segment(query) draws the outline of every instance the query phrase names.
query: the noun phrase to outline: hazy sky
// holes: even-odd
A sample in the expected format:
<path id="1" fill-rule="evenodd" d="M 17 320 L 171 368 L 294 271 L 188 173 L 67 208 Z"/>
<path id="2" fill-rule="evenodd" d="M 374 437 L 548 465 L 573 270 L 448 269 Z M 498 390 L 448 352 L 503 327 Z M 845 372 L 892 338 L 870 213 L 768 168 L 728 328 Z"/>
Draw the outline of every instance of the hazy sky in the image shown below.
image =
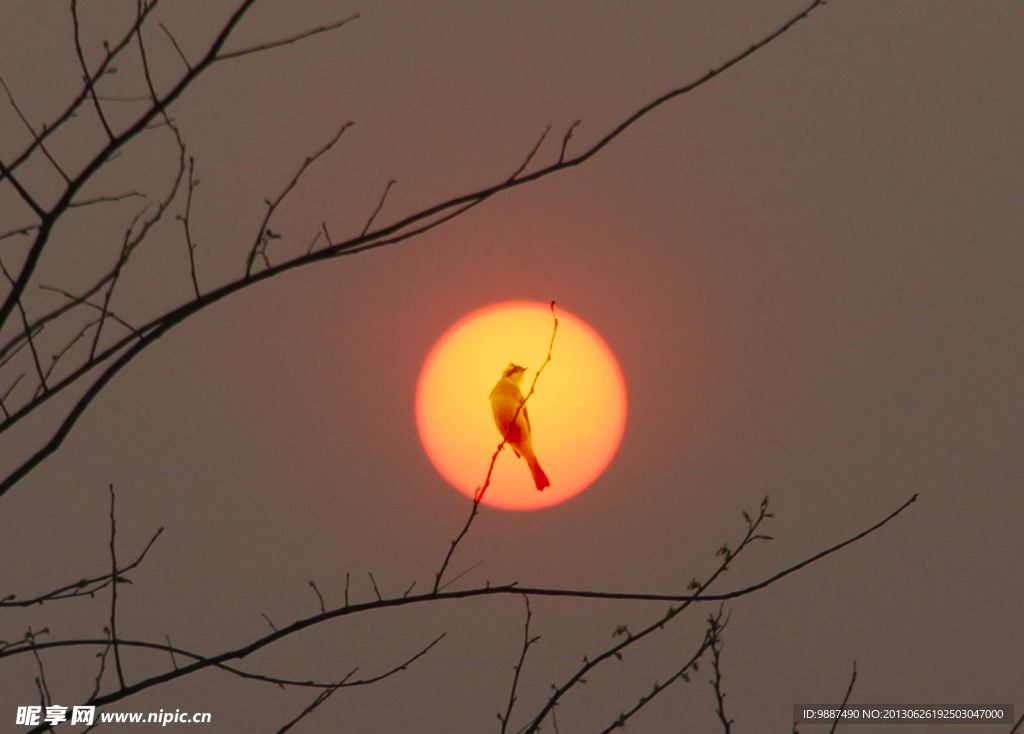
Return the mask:
<path id="1" fill-rule="evenodd" d="M 266 632 L 319 609 L 309 579 L 337 606 L 351 572 L 353 599 L 373 599 L 370 571 L 386 596 L 428 586 L 470 503 L 436 474 L 419 443 L 412 402 L 417 376 L 431 345 L 455 321 L 478 307 L 507 299 L 554 300 L 595 327 L 618 356 L 628 388 L 629 416 L 621 449 L 605 474 L 585 492 L 556 508 L 521 513 L 485 508 L 453 563 L 461 585 L 504 583 L 677 593 L 713 568 L 716 548 L 743 535 L 742 514 L 771 494 L 774 542 L 752 548 L 721 580 L 718 592 L 756 581 L 870 525 L 919 492 L 921 500 L 881 532 L 771 588 L 732 603 L 722 665 L 735 731 L 790 731 L 792 703 L 839 703 L 857 660 L 857 703 L 1024 703 L 1024 339 L 1024 45 L 1024 9 L 1018 2 L 832 1 L 777 42 L 706 86 L 654 113 L 585 165 L 491 200 L 450 225 L 400 245 L 291 272 L 213 306 L 170 333 L 112 381 L 56 455 L 0 500 L 0 595 L 38 593 L 108 567 L 107 484 L 117 487 L 120 552 L 132 555 L 160 525 L 167 531 L 121 593 L 120 633 L 213 653 Z M 172 108 L 201 180 L 192 210 L 200 282 L 207 288 L 240 272 L 267 199 L 348 119 L 356 123 L 298 186 L 272 228 L 303 248 L 324 222 L 338 236 L 358 233 L 389 179 L 397 179 L 380 221 L 508 177 L 549 123 L 556 138 L 580 118 L 570 149 L 592 142 L 637 107 L 745 49 L 806 2 L 477 2 L 264 0 L 237 31 L 241 47 L 359 13 L 363 17 L 340 31 L 215 67 Z M 446 640 L 403 674 L 370 688 L 340 692 L 302 724 L 305 732 L 497 732 L 522 634 L 522 601 L 499 597 L 327 623 L 244 665 L 285 676 L 329 678 L 384 670 L 446 630 Z M 0 75 L 37 126 L 63 108 L 78 79 L 65 4 L 7 0 L 0 7 Z M 538 600 L 519 706 L 529 713 L 588 656 L 605 649 L 617 624 L 653 621 L 665 605 Z M 709 605 L 594 677 L 557 710 L 561 732 L 599 731 L 699 645 Z M 134 698 L 115 709 L 212 711 L 212 731 L 275 731 L 314 697 L 211 672 Z M 180 222 L 167 220 L 119 298 L 143 316 L 190 293 Z M 629 723 L 632 731 L 714 732 L 714 699 L 704 667 Z M 46 625 L 54 636 L 101 635 L 108 602 L 80 601 L 0 615 L 0 640 Z M 116 203 L 59 231 L 67 260 L 45 263 L 67 287 L 134 211 Z M 175 149 L 157 136 L 132 148 L 94 191 L 164 190 Z M 159 18 L 196 54 L 234 3 L 167 0 Z M 91 691 L 95 659 L 78 653 L 45 659 L 55 700 L 70 706 Z M 0 661 L 0 722 L 36 699 L 33 661 Z M 82 9 L 91 58 L 134 11 L 134 3 L 106 0 Z M 0 109 L 0 161 L 22 148 L 27 134 L 8 108 Z M 125 655 L 130 678 L 167 668 L 165 655 Z M 177 60 L 156 29 L 149 42 L 167 81 Z M 6 188 L 0 195 L 0 231 L 24 219 Z M 0 465 L 37 443 L 28 435 L 0 449 Z M 94 131 L 60 149 L 72 159 Z"/>

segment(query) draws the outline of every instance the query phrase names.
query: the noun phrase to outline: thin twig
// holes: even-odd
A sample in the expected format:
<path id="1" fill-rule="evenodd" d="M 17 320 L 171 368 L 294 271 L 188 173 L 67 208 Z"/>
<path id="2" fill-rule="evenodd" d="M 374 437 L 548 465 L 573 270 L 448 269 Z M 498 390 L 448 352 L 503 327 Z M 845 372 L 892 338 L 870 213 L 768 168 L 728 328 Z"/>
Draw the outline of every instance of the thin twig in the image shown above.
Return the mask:
<path id="1" fill-rule="evenodd" d="M 266 260 L 265 251 L 270 240 L 279 237 L 269 230 L 268 226 L 275 211 L 297 184 L 309 166 L 324 154 L 331 150 L 348 128 L 355 124 L 351 121 L 345 122 L 329 141 L 313 155 L 306 158 L 296 173 L 275 199 L 266 201 L 267 210 L 261 223 L 253 245 L 247 258 L 245 275 L 247 279 L 251 277 L 254 264 L 257 257 L 262 257 Z M 266 261 L 269 270 L 271 267 L 268 260 Z"/>
<path id="2" fill-rule="evenodd" d="M 485 561 L 481 560 L 466 569 L 438 588 L 441 591 L 450 586 L 466 575 L 480 566 Z"/>
<path id="3" fill-rule="evenodd" d="M 25 373 L 21 373 L 17 377 L 7 389 L 1 397 L 0 395 L 0 408 L 3 412 L 7 421 L 12 417 L 6 406 L 6 400 L 10 394 L 25 375 Z"/>
<path id="4" fill-rule="evenodd" d="M 84 305 L 101 312 L 105 309 L 102 307 L 87 300 L 88 296 L 76 296 L 62 289 L 45 285 L 40 285 L 39 289 L 57 293 L 68 299 L 75 305 Z M 114 311 L 107 309 L 107 315 L 130 331 L 133 335 L 137 337 L 141 336 L 139 329 L 117 315 Z"/>
<path id="5" fill-rule="evenodd" d="M 498 718 L 501 722 L 501 734 L 505 734 L 508 726 L 512 711 L 517 699 L 517 689 L 520 676 L 529 648 L 541 639 L 540 636 L 530 636 L 530 625 L 532 613 L 528 596 L 523 595 L 526 611 L 523 642 L 519 659 L 514 668 L 514 674 L 510 690 L 509 698 L 504 716 L 499 713 Z"/>
<path id="6" fill-rule="evenodd" d="M 346 18 L 331 24 L 325 25 L 282 39 L 241 49 L 235 51 L 219 53 L 216 57 L 217 61 L 240 57 L 248 54 L 255 53 L 291 44 L 321 33 L 337 29 L 344 26 L 360 17 L 360 13 L 354 13 Z"/>
<path id="7" fill-rule="evenodd" d="M 111 560 L 111 591 L 110 632 L 114 655 L 116 670 L 121 689 L 126 687 L 119 651 L 116 621 L 117 603 L 117 586 L 121 578 L 118 573 L 118 569 L 115 544 L 116 538 L 115 497 L 114 487 L 112 482 L 109 486 L 110 500 L 110 539 L 109 544 Z"/>
<path id="8" fill-rule="evenodd" d="M 166 125 L 174 135 L 179 151 L 177 172 L 170 190 L 164 199 L 158 202 L 154 213 L 146 220 L 141 219 L 150 206 L 144 207 L 135 217 L 125 233 L 119 258 L 109 276 L 109 285 L 104 294 L 104 301 L 101 311 L 99 324 L 94 335 L 89 361 L 94 361 L 104 325 L 110 313 L 110 304 L 114 290 L 125 267 L 134 251 L 146 238 L 150 230 L 160 222 L 164 214 L 177 196 L 185 170 L 186 148 L 179 130 L 165 112 L 163 115 Z M 136 231 L 136 226 L 141 220 L 143 225 Z"/>
<path id="9" fill-rule="evenodd" d="M 10 104 L 45 156 L 63 179 L 70 184 L 70 179 L 62 168 L 51 155 L 34 129 L 15 101 L 13 95 L 2 77 L 0 77 L 0 86 L 2 86 L 5 92 Z"/>
<path id="10" fill-rule="evenodd" d="M 278 730 L 277 734 L 284 734 L 296 725 L 304 718 L 311 713 L 335 693 L 339 688 L 327 688 L 320 692 L 314 700 L 301 712 Z"/>
<path id="11" fill-rule="evenodd" d="M 607 734 L 617 729 L 625 727 L 629 719 L 649 704 L 672 685 L 680 680 L 689 681 L 689 672 L 697 669 L 698 662 L 706 651 L 711 648 L 718 639 L 718 635 L 724 625 L 718 625 L 717 630 L 713 627 L 719 620 L 713 617 L 709 619 L 711 628 L 706 633 L 702 643 L 691 657 L 669 678 L 659 683 L 655 683 L 650 693 L 641 697 L 633 707 L 621 713 L 619 717 L 600 733 Z"/>
<path id="12" fill-rule="evenodd" d="M 116 286 L 133 249 L 132 245 L 133 239 L 132 235 L 135 228 L 148 208 L 148 203 L 135 216 L 126 230 L 122 241 L 121 250 L 110 280 L 103 297 L 103 304 L 100 309 L 100 317 L 93 338 L 89 356 L 89 361 L 95 360 L 97 350 L 106 320 L 110 310 L 110 304 Z"/>
<path id="13" fill-rule="evenodd" d="M 317 231 L 309 246 L 306 251 L 307 256 L 312 252 L 316 244 L 323 233 L 323 231 Z"/>
<path id="14" fill-rule="evenodd" d="M 1022 712 L 1021 715 L 1016 722 L 1011 730 L 1008 734 L 1017 734 L 1021 729 L 1023 723 L 1024 725 L 1024 712 Z"/>
<path id="15" fill-rule="evenodd" d="M 162 22 L 158 23 L 158 24 L 170 40 L 173 46 L 187 69 L 191 72 L 192 67 L 187 58 L 172 34 Z"/>
<path id="16" fill-rule="evenodd" d="M 190 267 L 190 274 L 196 299 L 201 298 L 201 293 L 198 285 L 194 252 L 197 246 L 193 241 L 190 229 L 190 216 L 192 200 L 194 190 L 199 184 L 199 180 L 194 177 L 194 158 L 190 155 L 188 173 L 188 187 L 184 215 L 179 215 L 178 219 L 182 221 L 185 235 Z"/>
<path id="17" fill-rule="evenodd" d="M 95 80 L 89 71 L 81 43 L 81 33 L 77 7 L 77 0 L 71 0 L 71 14 L 73 19 L 74 41 L 76 52 L 83 75 L 83 79 L 89 94 L 92 98 L 97 115 L 110 141 L 114 141 L 116 138 L 107 120 L 95 90 Z"/>
<path id="18" fill-rule="evenodd" d="M 590 671 L 612 658 L 621 659 L 623 651 L 656 631 L 663 630 L 669 622 L 676 618 L 694 602 L 709 599 L 701 595 L 727 570 L 731 561 L 753 543 L 765 537 L 758 532 L 761 524 L 773 516 L 768 510 L 768 502 L 766 497 L 761 504 L 759 514 L 755 520 L 747 520 L 747 530 L 734 552 L 718 553 L 723 559 L 715 570 L 707 580 L 698 584 L 693 597 L 678 606 L 670 606 L 667 612 L 636 634 L 627 633 L 624 640 L 611 646 L 592 659 L 584 658 L 583 664 L 562 686 L 555 686 L 549 700 L 524 730 L 525 734 L 532 734 L 540 730 L 543 721 L 567 693 L 575 688 Z M 656 695 L 660 690 L 656 689 L 650 696 Z M 709 644 L 706 637 L 705 644 Z"/>
<path id="19" fill-rule="evenodd" d="M 89 700 L 94 699 L 98 696 L 102 686 L 102 680 L 105 672 L 107 657 L 112 646 L 112 642 L 108 641 L 102 652 L 97 655 L 100 659 L 100 665 L 94 683 L 94 688 Z M 106 632 L 109 634 L 109 627 Z"/>
<path id="20" fill-rule="evenodd" d="M 47 214 L 35 199 L 14 175 L 13 170 L 13 166 L 9 167 L 0 160 L 0 181 L 5 179 L 9 180 L 21 198 L 29 207 L 41 220 L 45 220 Z M 7 299 L 9 303 L 10 295 Z"/>
<path id="21" fill-rule="evenodd" d="M 30 325 L 23 305 L 21 299 L 18 299 L 17 306 L 20 314 L 23 327 L 23 334 L 30 348 L 39 381 L 39 387 L 37 394 L 41 391 L 44 393 L 48 391 L 46 376 L 43 371 L 38 351 L 37 351 L 33 337 L 33 331 Z M 13 288 L 15 284 L 14 280 L 3 264 L 2 260 L 0 260 L 0 270 Z"/>
<path id="22" fill-rule="evenodd" d="M 852 675 L 845 695 L 842 704 L 836 717 L 832 724 L 829 734 L 834 734 L 836 728 L 845 710 L 854 686 L 857 676 L 857 672 L 856 661 L 854 661 Z"/>
<path id="23" fill-rule="evenodd" d="M 98 324 L 98 321 L 93 321 L 84 325 L 72 339 L 66 343 L 64 347 L 54 354 L 52 359 L 45 373 L 46 380 L 48 380 L 59 363 L 63 358 L 79 341 L 83 339 L 89 330 Z"/>
<path id="24" fill-rule="evenodd" d="M 436 575 L 433 590 L 435 594 L 439 591 L 443 575 L 449 564 L 456 549 L 468 532 L 475 518 L 479 512 L 480 505 L 489 486 L 498 456 L 508 442 L 510 436 L 516 428 L 516 422 L 521 412 L 525 409 L 526 403 L 534 393 L 538 379 L 545 368 L 551 362 L 553 346 L 559 323 L 555 311 L 555 303 L 553 300 L 550 305 L 553 321 L 552 335 L 545 360 L 534 376 L 530 389 L 521 402 L 511 420 L 508 429 L 492 455 L 488 469 L 483 483 L 475 492 L 469 516 L 460 532 L 451 542 L 449 548 L 442 564 Z"/>
<path id="25" fill-rule="evenodd" d="M 370 579 L 375 593 L 377 597 L 378 601 L 382 601 L 383 598 L 379 590 L 374 577 L 372 573 L 368 572 L 368 575 Z"/>
<path id="26" fill-rule="evenodd" d="M 159 105 L 159 96 L 156 91 L 152 77 L 145 48 L 142 30 L 143 26 L 141 21 L 144 16 L 145 5 L 143 0 L 136 0 L 137 8 L 136 36 L 138 44 L 140 56 L 142 64 L 143 74 L 149 92 L 150 98 L 154 105 Z M 169 119 L 165 110 L 163 114 L 164 119 L 169 123 Z"/>
<path id="27" fill-rule="evenodd" d="M 363 229 L 360 234 L 361 237 L 366 235 L 376 217 L 382 208 L 391 189 L 396 182 L 396 180 L 392 179 L 387 183 L 380 199 L 376 207 L 368 219 Z"/>
<path id="28" fill-rule="evenodd" d="M 280 729 L 277 734 L 283 734 L 290 729 L 324 702 L 340 688 L 346 686 L 346 684 L 338 684 L 340 685 L 328 688 L 321 692 L 313 702 L 297 716 Z M 433 642 L 426 648 L 404 664 L 392 670 L 365 683 L 376 682 L 392 675 L 406 669 L 408 665 L 423 655 L 438 642 L 442 639 L 444 634 Z M 349 675 L 355 674 L 354 669 Z"/>
<path id="29" fill-rule="evenodd" d="M 378 681 L 403 669 L 427 652 L 446 635 L 442 634 L 412 656 L 404 661 L 382 673 L 368 678 L 351 679 L 360 668 L 354 668 L 340 680 L 328 681 L 304 680 L 285 678 L 246 671 L 223 662 L 214 663 L 213 667 L 241 678 L 275 685 L 279 687 L 310 688 L 326 689 L 331 688 L 364 686 Z M 166 644 L 121 638 L 117 641 L 120 647 L 165 652 L 170 654 L 173 662 L 179 656 L 198 662 L 207 662 L 210 658 L 195 652 L 177 647 L 170 643 Z M 32 652 L 36 655 L 39 651 L 59 647 L 103 646 L 103 652 L 97 656 L 105 656 L 111 647 L 110 637 L 102 640 L 67 640 L 56 643 L 32 643 L 26 639 L 12 645 L 18 652 Z M 175 662 L 174 670 L 181 669 Z M 105 632 L 109 634 L 109 628 L 105 628 Z"/>
<path id="30" fill-rule="evenodd" d="M 525 170 L 536 155 L 551 129 L 551 125 L 548 125 L 545 129 L 532 149 L 528 153 L 523 162 L 511 175 L 507 180 L 508 182 L 515 181 L 520 174 Z"/>
<path id="31" fill-rule="evenodd" d="M 105 203 L 122 201 L 129 198 L 140 197 L 145 197 L 142 193 L 136 191 L 132 191 L 121 194 L 99 196 L 87 199 L 71 202 L 67 208 L 79 208 L 89 206 L 100 203 Z"/>
<path id="32" fill-rule="evenodd" d="M 92 597 L 99 591 L 109 586 L 114 578 L 123 577 L 142 563 L 150 549 L 165 529 L 161 527 L 154 534 L 133 562 L 126 566 L 117 569 L 115 573 L 109 573 L 94 577 L 82 579 L 74 583 L 65 585 L 41 595 L 25 599 L 19 599 L 13 593 L 0 600 L 0 607 L 27 607 L 54 601 L 87 596 Z"/>
<path id="33" fill-rule="evenodd" d="M 560 164 L 564 162 L 568 143 L 573 136 L 575 129 L 581 124 L 581 120 L 575 120 L 567 130 L 563 138 L 560 150 L 558 161 Z"/>
<path id="34" fill-rule="evenodd" d="M 51 705 L 52 700 L 46 679 L 44 666 L 37 650 L 33 649 L 33 656 L 37 664 L 39 674 L 36 678 L 36 684 L 39 691 L 44 707 Z M 30 628 L 26 636 L 34 645 L 35 635 Z"/>
<path id="35" fill-rule="evenodd" d="M 709 619 L 710 630 L 715 638 L 711 645 L 713 657 L 712 662 L 714 677 L 710 681 L 714 689 L 717 705 L 716 713 L 723 727 L 724 734 L 731 734 L 731 724 L 735 723 L 725 714 L 724 699 L 727 695 L 722 689 L 722 681 L 720 659 L 723 643 L 720 636 L 721 629 L 728 623 L 728 617 L 724 623 L 718 624 L 721 616 L 721 610 L 717 618 L 713 617 Z"/>
<path id="36" fill-rule="evenodd" d="M 326 609 L 323 596 L 322 595 L 314 581 L 310 580 L 308 583 L 310 587 L 314 590 L 318 599 L 321 613 L 325 613 Z"/>
<path id="37" fill-rule="evenodd" d="M 0 241 L 15 236 L 26 235 L 39 229 L 39 225 L 29 225 L 11 230 L 0 235 Z"/>
<path id="38" fill-rule="evenodd" d="M 28 343 L 33 359 L 39 381 L 39 387 L 36 394 L 48 392 L 48 388 L 46 376 L 43 370 L 38 352 L 33 337 L 31 328 L 24 308 L 20 298 L 17 304 L 24 330 L 23 332 Z M 5 269 L 4 273 L 7 274 Z"/>
<path id="39" fill-rule="evenodd" d="M 175 670 L 178 668 L 177 662 L 175 656 L 175 652 L 173 648 L 171 640 L 169 635 L 165 635 L 165 639 L 166 639 L 172 664 Z"/>

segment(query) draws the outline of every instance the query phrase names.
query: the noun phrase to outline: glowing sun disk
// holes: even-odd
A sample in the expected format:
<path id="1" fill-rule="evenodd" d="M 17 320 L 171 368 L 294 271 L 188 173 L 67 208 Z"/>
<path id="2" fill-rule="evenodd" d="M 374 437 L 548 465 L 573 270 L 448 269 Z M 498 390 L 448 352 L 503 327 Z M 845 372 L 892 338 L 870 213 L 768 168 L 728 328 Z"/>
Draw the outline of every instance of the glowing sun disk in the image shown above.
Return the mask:
<path id="1" fill-rule="evenodd" d="M 507 447 L 500 453 L 483 503 L 508 509 L 535 509 L 557 504 L 584 490 L 604 471 L 617 450 L 625 426 L 626 400 L 624 380 L 615 357 L 601 337 L 583 321 L 556 306 L 559 323 L 550 363 L 545 367 L 527 404 L 536 456 L 551 480 L 551 487 L 540 493 L 535 489 L 527 465 Z M 487 396 L 510 361 L 528 368 L 521 390 L 526 394 L 546 356 L 554 323 L 548 306 L 530 302 L 506 302 L 487 307 L 462 318 L 441 337 L 431 351 L 420 374 L 416 398 L 417 425 L 424 448 L 435 467 L 453 486 L 471 498 L 484 480 L 491 457 L 501 438 L 493 422 Z"/>

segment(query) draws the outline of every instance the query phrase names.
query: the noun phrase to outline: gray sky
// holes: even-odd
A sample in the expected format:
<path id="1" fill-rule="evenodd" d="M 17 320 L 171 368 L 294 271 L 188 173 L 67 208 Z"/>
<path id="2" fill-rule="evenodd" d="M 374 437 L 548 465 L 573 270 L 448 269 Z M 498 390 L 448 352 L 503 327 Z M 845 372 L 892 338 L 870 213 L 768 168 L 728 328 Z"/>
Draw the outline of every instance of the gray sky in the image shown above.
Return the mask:
<path id="1" fill-rule="evenodd" d="M 159 525 L 167 531 L 121 593 L 120 632 L 212 653 L 267 632 L 266 613 L 278 626 L 319 609 L 309 579 L 337 606 L 351 572 L 353 599 L 373 598 L 368 571 L 388 595 L 428 584 L 470 505 L 432 469 L 416 434 L 412 395 L 424 357 L 444 329 L 475 308 L 506 299 L 554 300 L 592 325 L 616 352 L 626 379 L 630 410 L 624 440 L 610 468 L 589 490 L 552 509 L 520 513 L 485 508 L 453 563 L 457 573 L 482 560 L 459 584 L 506 583 L 675 593 L 713 568 L 716 548 L 743 535 L 741 512 L 772 496 L 774 542 L 752 548 L 720 581 L 719 592 L 758 580 L 874 523 L 919 491 L 921 500 L 881 532 L 765 591 L 732 603 L 723 659 L 728 711 L 739 731 L 790 731 L 792 703 L 839 703 L 857 660 L 856 703 L 1024 703 L 1023 532 L 1024 271 L 1023 10 L 1017 2 L 833 1 L 740 67 L 657 111 L 584 166 L 498 197 L 436 232 L 397 246 L 294 271 L 218 304 L 174 330 L 113 380 L 56 455 L 0 500 L 0 593 L 32 594 L 107 568 L 107 484 L 117 487 L 120 552 L 131 555 Z M 265 0 L 239 29 L 239 45 L 257 43 L 360 12 L 361 19 L 334 33 L 216 67 L 172 108 L 200 176 L 193 213 L 200 281 L 208 287 L 238 274 L 268 198 L 348 119 L 356 123 L 298 186 L 273 228 L 302 248 L 325 221 L 333 233 L 358 233 L 389 179 L 398 180 L 379 218 L 382 222 L 510 175 L 548 124 L 557 136 L 582 119 L 572 146 L 585 146 L 646 101 L 701 74 L 770 32 L 805 3 L 630 2 L 492 3 L 382 0 L 363 6 L 315 0 Z M 502 597 L 326 624 L 245 665 L 283 675 L 328 678 L 384 670 L 446 630 L 448 638 L 406 672 L 372 688 L 340 692 L 303 724 L 308 732 L 495 732 L 522 637 L 522 602 Z M 0 74 L 37 126 L 62 108 L 78 79 L 64 5 L 13 0 L 0 6 Z M 519 704 L 525 716 L 624 622 L 637 629 L 665 605 L 539 600 Z M 562 732 L 600 730 L 698 645 L 709 605 L 602 673 L 557 709 Z M 314 697 L 209 673 L 135 698 L 114 710 L 211 710 L 214 731 L 274 731 Z M 119 297 L 144 317 L 190 288 L 179 222 L 167 221 Z M 714 697 L 704 667 L 629 724 L 640 731 L 714 731 Z M 0 639 L 48 624 L 53 635 L 100 634 L 107 601 L 79 601 L 0 616 Z M 175 150 L 156 136 L 127 152 L 96 193 L 147 184 L 162 192 Z M 232 4 L 168 2 L 160 19 L 196 53 Z M 46 659 L 55 700 L 70 705 L 91 691 L 94 658 L 77 653 Z M 116 235 L 132 209 L 115 203 L 60 232 L 66 254 Z M 31 660 L 0 663 L 0 721 L 36 699 Z M 93 57 L 134 5 L 108 0 L 82 11 Z M 22 147 L 26 133 L 9 109 L 0 110 L 0 161 Z M 126 655 L 131 677 L 168 667 L 164 655 Z M 72 263 L 46 263 L 71 288 L 90 256 L 71 253 Z M 0 197 L 0 231 L 24 219 L 7 189 Z M 0 452 L 0 465 L 37 443 L 30 430 Z M 59 149 L 71 159 L 96 133 L 84 126 Z M 151 42 L 168 80 L 176 59 L 155 33 Z"/>

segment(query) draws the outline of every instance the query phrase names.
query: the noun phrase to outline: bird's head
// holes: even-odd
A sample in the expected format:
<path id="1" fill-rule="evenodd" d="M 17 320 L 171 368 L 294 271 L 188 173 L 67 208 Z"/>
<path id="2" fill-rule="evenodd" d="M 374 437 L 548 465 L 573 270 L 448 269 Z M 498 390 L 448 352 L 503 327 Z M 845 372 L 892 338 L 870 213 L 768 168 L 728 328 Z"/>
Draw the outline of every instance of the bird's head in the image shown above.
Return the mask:
<path id="1" fill-rule="evenodd" d="M 526 368 L 510 362 L 509 364 L 502 373 L 502 377 L 510 380 L 517 385 L 521 383 L 525 372 Z"/>

